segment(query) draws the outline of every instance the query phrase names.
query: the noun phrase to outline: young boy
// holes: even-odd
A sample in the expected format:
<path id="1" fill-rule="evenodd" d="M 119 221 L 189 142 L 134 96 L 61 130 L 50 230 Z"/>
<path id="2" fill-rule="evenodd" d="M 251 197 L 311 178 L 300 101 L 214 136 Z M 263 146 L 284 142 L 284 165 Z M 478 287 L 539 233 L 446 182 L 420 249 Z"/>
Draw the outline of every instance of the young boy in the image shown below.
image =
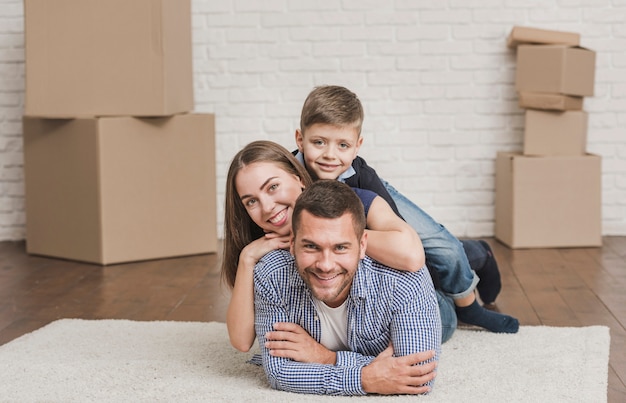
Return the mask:
<path id="1" fill-rule="evenodd" d="M 355 94 L 341 86 L 322 86 L 314 89 L 305 100 L 301 115 L 300 127 L 295 135 L 298 150 L 293 152 L 305 166 L 314 179 L 337 179 L 353 187 L 372 190 L 385 199 L 399 216 L 405 219 L 418 233 L 424 246 L 427 266 L 436 272 L 439 288 L 455 300 L 457 317 L 462 322 L 484 328 L 493 332 L 516 333 L 520 323 L 513 317 L 489 310 L 478 304 L 474 291 L 477 287 L 483 303 L 492 304 L 500 289 L 500 278 L 495 261 L 487 243 L 478 241 L 465 241 L 465 245 L 422 210 L 377 175 L 358 154 L 363 139 L 360 135 L 364 115 L 361 103 Z M 485 273 L 480 282 L 470 263 L 466 251 L 471 254 L 471 260 L 477 264 L 476 269 Z"/>

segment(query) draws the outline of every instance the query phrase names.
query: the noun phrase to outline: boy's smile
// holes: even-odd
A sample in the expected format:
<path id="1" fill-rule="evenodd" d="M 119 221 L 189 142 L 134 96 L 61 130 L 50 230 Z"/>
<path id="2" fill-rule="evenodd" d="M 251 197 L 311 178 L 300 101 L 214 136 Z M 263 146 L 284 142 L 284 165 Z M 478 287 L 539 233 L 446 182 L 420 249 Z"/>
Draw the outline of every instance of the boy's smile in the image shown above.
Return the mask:
<path id="1" fill-rule="evenodd" d="M 296 130 L 296 142 L 299 150 L 302 152 L 307 169 L 314 179 L 336 179 L 351 166 L 352 162 L 357 155 L 363 140 L 359 135 L 357 126 L 338 126 L 334 125 L 317 123 L 312 125 L 306 129 L 306 133 L 300 130 Z"/>

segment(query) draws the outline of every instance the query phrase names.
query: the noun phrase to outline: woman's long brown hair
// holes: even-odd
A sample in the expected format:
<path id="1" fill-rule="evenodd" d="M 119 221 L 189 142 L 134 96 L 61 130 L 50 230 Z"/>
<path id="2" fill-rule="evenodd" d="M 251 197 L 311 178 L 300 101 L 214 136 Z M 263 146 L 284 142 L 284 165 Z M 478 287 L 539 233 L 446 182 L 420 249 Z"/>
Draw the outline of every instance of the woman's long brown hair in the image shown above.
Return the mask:
<path id="1" fill-rule="evenodd" d="M 231 288 L 234 286 L 240 254 L 245 246 L 264 235 L 263 230 L 251 220 L 236 190 L 236 178 L 241 169 L 248 165 L 258 162 L 270 162 L 275 164 L 286 172 L 298 176 L 306 188 L 312 183 L 310 176 L 306 170 L 288 150 L 279 144 L 270 141 L 262 140 L 252 142 L 247 145 L 234 156 L 227 175 L 225 195 L 224 239 L 221 272 L 222 278 Z"/>

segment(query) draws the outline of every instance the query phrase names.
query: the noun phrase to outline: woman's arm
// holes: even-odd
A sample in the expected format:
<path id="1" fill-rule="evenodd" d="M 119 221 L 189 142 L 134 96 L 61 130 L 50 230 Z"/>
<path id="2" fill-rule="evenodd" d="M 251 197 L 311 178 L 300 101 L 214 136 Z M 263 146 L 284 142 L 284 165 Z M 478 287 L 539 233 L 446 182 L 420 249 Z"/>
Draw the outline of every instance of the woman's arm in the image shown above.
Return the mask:
<path id="1" fill-rule="evenodd" d="M 249 351 L 255 341 L 254 316 L 253 273 L 256 263 L 267 253 L 275 249 L 285 249 L 289 247 L 289 236 L 285 236 L 279 237 L 274 234 L 266 234 L 265 236 L 252 242 L 241 251 L 237 271 L 235 282 L 227 311 L 227 316 L 226 321 L 231 345 L 240 351 L 245 352 Z"/>
<path id="2" fill-rule="evenodd" d="M 387 202 L 378 195 L 373 201 L 367 215 L 368 241 L 366 254 L 379 262 L 396 269 L 407 271 L 417 271 L 425 266 L 425 255 L 421 241 L 416 231 L 395 214 Z"/>

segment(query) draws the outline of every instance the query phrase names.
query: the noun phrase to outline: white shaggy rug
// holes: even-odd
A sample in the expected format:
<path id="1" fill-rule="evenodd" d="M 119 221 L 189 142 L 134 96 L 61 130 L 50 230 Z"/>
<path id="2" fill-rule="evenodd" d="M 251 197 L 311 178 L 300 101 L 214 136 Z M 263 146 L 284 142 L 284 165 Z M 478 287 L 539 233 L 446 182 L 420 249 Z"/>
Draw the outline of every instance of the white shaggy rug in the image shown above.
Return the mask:
<path id="1" fill-rule="evenodd" d="M 62 319 L 0 347 L 0 401 L 7 402 L 159 402 L 227 402 L 356 401 L 349 397 L 324 397 L 275 391 L 268 387 L 261 368 L 245 363 L 252 355 L 237 352 L 229 344 L 225 324 L 192 322 L 141 322 L 122 320 L 94 320 Z M 581 328 L 521 327 L 518 334 L 510 335 L 464 330 L 457 331 L 451 340 L 444 344 L 434 391 L 429 396 L 372 396 L 356 398 L 366 402 L 379 401 L 497 402 L 606 402 L 609 347 L 609 331 L 607 327 L 594 326 Z"/>

